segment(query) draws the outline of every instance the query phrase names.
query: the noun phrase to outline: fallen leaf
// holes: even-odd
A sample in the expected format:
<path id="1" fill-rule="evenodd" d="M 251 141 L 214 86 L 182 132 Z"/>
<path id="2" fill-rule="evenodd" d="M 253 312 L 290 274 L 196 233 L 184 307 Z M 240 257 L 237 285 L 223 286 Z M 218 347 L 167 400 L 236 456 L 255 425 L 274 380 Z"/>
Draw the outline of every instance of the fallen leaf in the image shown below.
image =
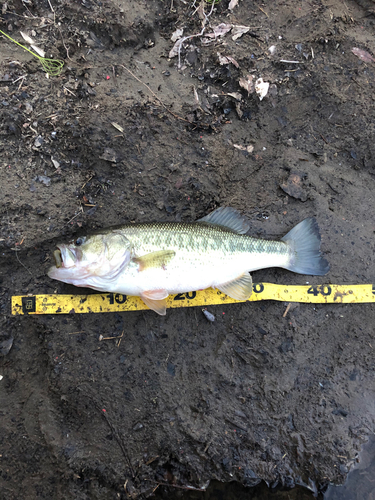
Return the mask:
<path id="1" fill-rule="evenodd" d="M 232 27 L 232 40 L 236 40 L 246 33 L 250 30 L 250 27 L 236 25 Z"/>
<path id="2" fill-rule="evenodd" d="M 239 65 L 235 59 L 234 59 L 230 56 L 224 56 L 219 53 L 217 53 L 219 60 L 220 65 L 223 65 L 232 63 L 235 67 L 239 68 Z"/>
<path id="3" fill-rule="evenodd" d="M 240 102 L 236 102 L 235 105 L 236 111 L 239 118 L 242 119 L 243 115 L 243 112 L 241 108 L 241 104 Z"/>
<path id="4" fill-rule="evenodd" d="M 184 29 L 182 28 L 178 28 L 172 35 L 171 40 L 174 42 L 182 37 Z"/>
<path id="5" fill-rule="evenodd" d="M 353 48 L 352 51 L 352 53 L 358 57 L 360 59 L 365 62 L 375 62 L 375 58 L 369 53 L 361 49 L 357 48 Z"/>
<path id="6" fill-rule="evenodd" d="M 221 24 L 213 28 L 213 33 L 209 33 L 205 35 L 205 37 L 210 38 L 217 38 L 223 36 L 229 32 L 232 28 L 232 26 L 231 24 L 221 23 Z"/>
<path id="7" fill-rule="evenodd" d="M 44 58 L 45 56 L 45 51 L 42 49 L 35 45 L 31 45 L 31 48 L 40 56 Z"/>
<path id="8" fill-rule="evenodd" d="M 245 151 L 249 153 L 252 153 L 254 149 L 254 146 L 250 145 L 246 146 L 235 144 L 233 144 L 233 147 L 240 150 Z"/>
<path id="9" fill-rule="evenodd" d="M 270 84 L 268 82 L 264 82 L 262 78 L 260 78 L 256 80 L 255 85 L 255 90 L 258 95 L 260 100 L 261 100 L 267 95 L 269 87 Z"/>
<path id="10" fill-rule="evenodd" d="M 233 10 L 235 6 L 236 7 L 238 4 L 238 0 L 231 0 L 228 6 L 229 11 L 230 10 Z"/>
<path id="11" fill-rule="evenodd" d="M 253 84 L 254 77 L 251 75 L 247 75 L 247 79 L 241 77 L 239 81 L 239 85 L 246 90 L 247 90 L 248 94 L 252 93 L 255 91 L 254 82 Z"/>
<path id="12" fill-rule="evenodd" d="M 270 54 L 272 55 L 274 54 L 276 50 L 276 46 L 275 45 L 271 45 L 273 46 L 270 46 L 268 50 L 269 50 Z"/>
<path id="13" fill-rule="evenodd" d="M 31 44 L 29 45 L 35 44 L 35 41 L 25 33 L 21 31 L 20 32 L 20 33 L 24 40 L 29 44 Z"/>
<path id="14" fill-rule="evenodd" d="M 199 18 L 203 21 L 205 18 L 206 17 L 205 12 L 204 5 L 205 7 L 205 0 L 202 0 L 198 7 L 197 12 Z"/>
<path id="15" fill-rule="evenodd" d="M 228 93 L 227 95 L 232 97 L 239 101 L 243 100 L 242 99 L 242 95 L 238 92 L 234 92 L 232 93 Z"/>
<path id="16" fill-rule="evenodd" d="M 169 53 L 169 56 L 167 56 L 171 59 L 177 56 L 179 52 L 181 45 L 181 39 L 180 39 L 176 41 L 173 47 Z"/>
<path id="17" fill-rule="evenodd" d="M 118 130 L 123 133 L 124 131 L 123 127 L 122 127 L 118 124 L 114 122 L 111 122 L 112 126 L 114 127 Z"/>
<path id="18" fill-rule="evenodd" d="M 51 160 L 53 164 L 56 169 L 59 169 L 60 165 L 60 163 L 52 157 L 51 156 Z"/>

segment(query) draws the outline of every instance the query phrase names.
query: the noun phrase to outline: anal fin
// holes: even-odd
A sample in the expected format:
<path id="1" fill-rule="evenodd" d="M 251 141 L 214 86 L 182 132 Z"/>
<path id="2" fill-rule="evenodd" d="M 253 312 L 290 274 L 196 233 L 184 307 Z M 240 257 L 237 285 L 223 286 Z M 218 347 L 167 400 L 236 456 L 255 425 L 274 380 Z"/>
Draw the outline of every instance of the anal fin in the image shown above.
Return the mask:
<path id="1" fill-rule="evenodd" d="M 236 300 L 247 300 L 251 296 L 252 292 L 252 279 L 250 274 L 246 272 L 234 280 L 228 282 L 215 287 L 219 289 L 219 290 L 232 298 Z"/>
<path id="2" fill-rule="evenodd" d="M 151 290 L 142 292 L 140 296 L 143 301 L 150 309 L 154 311 L 160 315 L 166 315 L 166 299 L 169 295 L 166 289 L 159 289 L 157 290 Z"/>

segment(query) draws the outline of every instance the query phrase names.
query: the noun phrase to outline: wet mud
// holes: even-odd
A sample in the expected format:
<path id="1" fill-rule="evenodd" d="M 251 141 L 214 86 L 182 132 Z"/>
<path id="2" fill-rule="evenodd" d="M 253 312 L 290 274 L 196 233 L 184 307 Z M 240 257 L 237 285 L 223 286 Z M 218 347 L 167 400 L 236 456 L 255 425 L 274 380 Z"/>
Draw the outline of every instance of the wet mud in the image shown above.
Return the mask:
<path id="1" fill-rule="evenodd" d="M 62 74 L 47 79 L 39 60 L 4 37 L 0 37 L 0 328 L 0 482 L 3 498 L 55 498 L 104 499 L 194 495 L 219 481 L 235 488 L 273 486 L 285 491 L 296 486 L 307 488 L 300 495 L 321 494 L 329 483 L 342 484 L 358 459 L 362 445 L 374 431 L 374 309 L 372 304 L 301 304 L 284 315 L 287 303 L 263 302 L 208 307 L 216 320 L 210 323 L 199 308 L 172 309 L 162 318 L 151 311 L 105 314 L 10 316 L 10 300 L 13 295 L 86 292 L 47 278 L 56 243 L 99 228 L 135 221 L 193 221 L 220 206 L 233 206 L 250 220 L 250 235 L 277 239 L 306 217 L 315 216 L 322 232 L 322 249 L 332 268 L 325 278 L 301 276 L 277 268 L 253 272 L 254 282 L 297 284 L 371 283 L 375 280 L 374 115 L 374 2 L 333 0 L 254 2 L 242 0 L 231 11 L 227 0 L 214 4 L 185 1 L 66 0 L 34 2 L 7 1 L 1 4 L 0 29 L 27 46 L 20 33 L 27 33 L 46 54 L 64 61 Z M 182 27 L 185 40 L 171 59 L 172 35 Z M 271 85 L 261 101 L 251 84 L 260 78 Z M 238 25 L 250 28 L 238 36 Z"/>

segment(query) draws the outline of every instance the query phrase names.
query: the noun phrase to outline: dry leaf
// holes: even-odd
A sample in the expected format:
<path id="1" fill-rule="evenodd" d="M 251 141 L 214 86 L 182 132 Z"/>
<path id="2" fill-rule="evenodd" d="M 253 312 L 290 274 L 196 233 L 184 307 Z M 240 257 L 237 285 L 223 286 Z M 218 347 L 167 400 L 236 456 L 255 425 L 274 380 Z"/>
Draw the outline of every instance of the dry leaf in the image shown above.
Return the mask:
<path id="1" fill-rule="evenodd" d="M 173 47 L 169 53 L 169 56 L 167 56 L 171 59 L 177 56 L 179 52 L 181 45 L 181 39 L 180 39 L 176 41 Z"/>
<path id="2" fill-rule="evenodd" d="M 254 146 L 250 145 L 246 146 L 239 145 L 237 144 L 233 144 L 233 147 L 243 151 L 245 151 L 249 153 L 252 153 L 254 149 Z"/>
<path id="3" fill-rule="evenodd" d="M 51 160 L 53 164 L 56 169 L 59 169 L 60 165 L 60 163 L 51 156 Z"/>
<path id="4" fill-rule="evenodd" d="M 243 115 L 243 111 L 242 111 L 240 102 L 236 102 L 235 106 L 237 114 L 240 119 L 242 119 Z"/>
<path id="5" fill-rule="evenodd" d="M 235 6 L 236 7 L 238 4 L 238 0 L 231 0 L 228 6 L 229 11 L 230 10 L 233 10 Z"/>
<path id="6" fill-rule="evenodd" d="M 23 38 L 27 43 L 31 45 L 36 43 L 35 42 L 35 41 L 25 33 L 24 34 L 21 30 L 20 33 Z"/>
<path id="7" fill-rule="evenodd" d="M 123 133 L 124 131 L 124 129 L 118 124 L 114 122 L 111 122 L 112 126 L 116 128 L 118 130 Z"/>
<path id="8" fill-rule="evenodd" d="M 226 34 L 232 29 L 232 25 L 231 24 L 221 23 L 221 24 L 213 28 L 213 33 L 209 33 L 205 35 L 205 37 L 210 38 L 217 38 Z"/>
<path id="9" fill-rule="evenodd" d="M 246 90 L 247 90 L 248 94 L 253 93 L 255 90 L 254 81 L 253 83 L 254 77 L 251 75 L 247 75 L 246 79 L 242 77 L 241 77 L 239 81 L 239 85 Z"/>
<path id="10" fill-rule="evenodd" d="M 276 50 L 276 46 L 275 45 L 271 45 L 273 46 L 270 46 L 268 50 L 269 50 L 270 54 L 272 55 L 274 54 Z"/>
<path id="11" fill-rule="evenodd" d="M 353 48 L 352 51 L 352 53 L 358 57 L 360 59 L 365 62 L 375 62 L 375 58 L 369 53 L 361 49 L 357 48 Z"/>
<path id="12" fill-rule="evenodd" d="M 230 56 L 224 56 L 219 53 L 217 53 L 219 60 L 220 65 L 223 65 L 232 63 L 235 67 L 239 68 L 239 65 L 235 59 L 234 59 Z"/>
<path id="13" fill-rule="evenodd" d="M 40 56 L 44 58 L 45 56 L 45 51 L 42 49 L 35 45 L 31 45 L 31 48 Z"/>
<path id="14" fill-rule="evenodd" d="M 201 0 L 201 2 L 198 7 L 197 12 L 198 16 L 202 21 L 205 20 L 205 12 L 204 8 L 205 4 L 205 0 Z"/>
<path id="15" fill-rule="evenodd" d="M 200 105 L 200 102 L 198 94 L 196 89 L 195 86 L 193 87 L 194 97 L 195 103 L 198 105 Z"/>
<path id="16" fill-rule="evenodd" d="M 260 100 L 261 100 L 267 95 L 269 87 L 270 84 L 268 82 L 264 82 L 262 78 L 260 78 L 256 80 L 255 85 L 255 90 L 258 95 Z"/>
<path id="17" fill-rule="evenodd" d="M 171 40 L 174 42 L 182 37 L 184 29 L 182 28 L 178 28 L 180 29 L 176 29 L 176 30 L 172 35 Z"/>
<path id="18" fill-rule="evenodd" d="M 242 95 L 238 92 L 234 92 L 232 93 L 228 93 L 227 95 L 232 97 L 239 101 L 243 100 L 242 99 Z"/>
<path id="19" fill-rule="evenodd" d="M 250 27 L 235 25 L 232 29 L 232 40 L 236 40 L 246 33 L 250 30 Z"/>

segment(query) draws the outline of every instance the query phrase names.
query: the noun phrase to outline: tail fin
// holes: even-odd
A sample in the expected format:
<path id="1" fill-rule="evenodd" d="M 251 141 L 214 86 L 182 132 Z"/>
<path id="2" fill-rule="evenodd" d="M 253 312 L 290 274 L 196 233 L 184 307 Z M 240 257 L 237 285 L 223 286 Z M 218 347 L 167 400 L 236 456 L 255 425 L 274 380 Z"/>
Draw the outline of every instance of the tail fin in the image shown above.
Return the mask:
<path id="1" fill-rule="evenodd" d="M 330 269 L 329 263 L 321 255 L 320 248 L 321 238 L 318 225 L 314 218 L 307 218 L 298 224 L 281 239 L 288 244 L 292 251 L 292 255 L 289 263 L 285 268 L 296 273 L 311 275 L 325 275 Z"/>

